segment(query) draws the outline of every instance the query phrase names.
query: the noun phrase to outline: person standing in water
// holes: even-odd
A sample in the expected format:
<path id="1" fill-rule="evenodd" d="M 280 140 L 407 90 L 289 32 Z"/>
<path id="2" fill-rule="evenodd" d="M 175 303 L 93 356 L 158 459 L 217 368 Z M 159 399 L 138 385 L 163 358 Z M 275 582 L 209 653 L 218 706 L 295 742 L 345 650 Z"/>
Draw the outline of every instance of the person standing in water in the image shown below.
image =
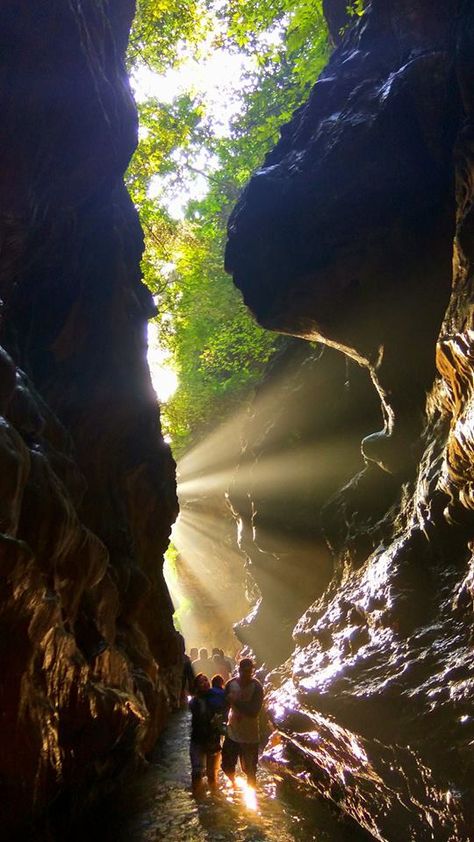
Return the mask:
<path id="1" fill-rule="evenodd" d="M 259 716 L 263 703 L 264 694 L 262 684 L 253 676 L 254 668 L 253 661 L 249 658 L 245 658 L 240 661 L 239 666 L 238 676 L 229 680 L 226 685 L 225 696 L 229 710 L 227 726 L 227 732 L 222 749 L 222 769 L 229 779 L 234 783 L 236 766 L 238 759 L 249 784 L 255 786 L 258 761 L 259 733 Z"/>
<path id="2" fill-rule="evenodd" d="M 194 796 L 198 797 L 204 792 L 204 776 L 207 776 L 207 781 L 211 790 L 216 790 L 221 747 L 219 732 L 213 720 L 216 711 L 209 703 L 210 682 L 206 675 L 200 673 L 195 677 L 193 698 L 190 703 L 191 719 L 191 731 L 190 750 L 192 785 L 192 792 Z"/>
<path id="3" fill-rule="evenodd" d="M 192 661 L 191 656 L 188 656 L 185 652 L 184 658 L 181 688 L 181 697 L 180 701 L 181 707 L 185 707 L 186 705 L 188 695 L 192 695 L 195 677 L 194 671 L 192 667 Z"/>

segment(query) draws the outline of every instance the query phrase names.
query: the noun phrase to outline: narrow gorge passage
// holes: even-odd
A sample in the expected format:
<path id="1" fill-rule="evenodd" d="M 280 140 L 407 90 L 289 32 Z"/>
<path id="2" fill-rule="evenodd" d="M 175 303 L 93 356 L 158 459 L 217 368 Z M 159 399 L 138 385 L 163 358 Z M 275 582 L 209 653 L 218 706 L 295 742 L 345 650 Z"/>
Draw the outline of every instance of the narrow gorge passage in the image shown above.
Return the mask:
<path id="1" fill-rule="evenodd" d="M 225 781 L 221 772 L 221 789 L 218 795 L 207 795 L 197 801 L 190 794 L 190 772 L 188 752 L 189 736 L 189 714 L 183 710 L 172 716 L 154 751 L 147 771 L 136 783 L 126 787 L 119 798 L 115 795 L 110 804 L 106 802 L 92 823 L 81 829 L 74 842 L 84 839 L 91 831 L 104 842 L 157 842 L 162 839 L 171 842 L 363 842 L 369 838 L 355 827 L 340 821 L 317 799 L 299 797 L 295 793 L 283 788 L 280 780 L 265 769 L 260 770 L 256 798 L 248 802 L 241 787 L 233 790 Z"/>
<path id="2" fill-rule="evenodd" d="M 0 25 L 0 501 L 0 838 L 6 842 L 65 842 L 93 815 L 93 822 L 78 837 L 113 841 L 338 842 L 367 835 L 379 842 L 474 842 L 474 3 L 470 0 L 61 0 L 4 0 Z M 193 646 L 245 652 L 255 660 L 276 734 L 261 755 L 256 812 L 245 805 L 240 791 L 194 801 L 190 793 L 187 712 L 181 712 L 185 650 Z M 166 357 L 173 370 L 167 379 L 147 354 L 150 324 L 157 337 L 156 362 Z M 174 581 L 164 579 L 165 555 Z"/>

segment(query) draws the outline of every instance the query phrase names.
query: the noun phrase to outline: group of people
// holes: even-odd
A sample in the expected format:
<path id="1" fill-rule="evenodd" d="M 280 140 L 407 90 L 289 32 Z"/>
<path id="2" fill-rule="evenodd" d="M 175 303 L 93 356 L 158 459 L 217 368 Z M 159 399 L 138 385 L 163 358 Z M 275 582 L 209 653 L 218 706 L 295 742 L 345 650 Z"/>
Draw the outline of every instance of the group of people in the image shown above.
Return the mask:
<path id="1" fill-rule="evenodd" d="M 194 676 L 190 706 L 191 716 L 191 730 L 190 751 L 193 795 L 199 796 L 203 792 L 205 776 L 211 791 L 216 790 L 219 764 L 230 781 L 234 784 L 238 760 L 250 786 L 255 786 L 258 760 L 259 734 L 259 719 L 263 704 L 263 687 L 255 677 L 253 660 L 244 657 L 240 662 L 236 674 L 232 677 L 232 666 L 230 662 L 225 677 L 221 671 L 210 676 L 210 664 L 217 664 L 219 658 L 227 661 L 221 650 L 214 650 L 212 659 L 208 658 L 207 650 L 200 650 L 198 658 L 190 662 L 192 670 L 199 669 Z"/>
<path id="2" fill-rule="evenodd" d="M 230 656 L 226 656 L 223 650 L 218 648 L 213 648 L 211 657 L 206 648 L 196 649 L 198 648 L 192 648 L 189 655 L 186 660 L 192 670 L 192 675 L 195 676 L 199 673 L 203 673 L 211 680 L 216 673 L 223 676 L 225 682 L 227 682 L 235 668 L 235 662 Z"/>

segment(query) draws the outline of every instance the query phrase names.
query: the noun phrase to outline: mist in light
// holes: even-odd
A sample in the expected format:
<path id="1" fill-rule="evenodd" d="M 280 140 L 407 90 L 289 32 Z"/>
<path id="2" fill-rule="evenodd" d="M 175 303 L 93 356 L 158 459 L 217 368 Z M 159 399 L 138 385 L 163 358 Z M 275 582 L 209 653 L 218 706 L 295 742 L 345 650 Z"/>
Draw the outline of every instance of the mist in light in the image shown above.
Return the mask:
<path id="1" fill-rule="evenodd" d="M 357 439 L 340 435 L 336 424 L 325 437 L 311 426 L 312 413 L 305 399 L 293 402 L 291 419 L 287 418 L 284 400 L 294 387 L 295 369 L 291 367 L 270 387 L 260 390 L 253 401 L 220 425 L 180 459 L 177 467 L 179 496 L 181 513 L 173 531 L 173 541 L 179 553 L 179 579 L 187 599 L 194 603 L 186 621 L 180 614 L 180 623 L 188 645 L 218 645 L 207 625 L 206 615 L 214 615 L 214 628 L 225 629 L 258 610 L 260 629 L 271 647 L 274 633 L 290 634 L 297 619 L 324 588 L 332 574 L 332 556 L 321 530 L 318 511 L 332 489 L 336 489 L 363 465 Z M 263 592 L 266 605 L 264 615 L 257 605 Z M 227 594 L 230 581 L 235 588 Z M 277 625 L 272 627 L 272 611 Z M 243 599 L 245 590 L 250 600 Z M 225 520 L 229 529 L 222 529 Z"/>
<path id="2" fill-rule="evenodd" d="M 193 646 L 211 649 L 215 646 L 225 649 L 227 654 L 234 655 L 240 645 L 232 631 L 233 624 L 248 611 L 244 588 L 244 559 L 233 543 L 227 541 L 226 526 L 232 535 L 233 523 L 225 506 L 219 508 L 218 501 L 206 500 L 207 512 L 202 504 L 202 499 L 196 499 L 191 505 L 181 502 L 181 512 L 172 532 L 172 541 L 177 550 L 176 573 L 167 580 L 175 607 L 177 624 L 185 639 L 188 649 Z M 229 519 L 228 527 L 225 519 L 226 511 Z"/>

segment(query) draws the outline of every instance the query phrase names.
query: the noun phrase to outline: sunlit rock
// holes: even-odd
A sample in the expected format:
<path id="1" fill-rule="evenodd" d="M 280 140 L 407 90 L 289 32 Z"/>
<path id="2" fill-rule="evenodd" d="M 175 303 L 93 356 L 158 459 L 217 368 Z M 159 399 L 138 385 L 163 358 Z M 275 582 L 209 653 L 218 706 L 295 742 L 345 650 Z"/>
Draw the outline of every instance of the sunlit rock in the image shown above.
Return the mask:
<path id="1" fill-rule="evenodd" d="M 266 754 L 278 772 L 330 800 L 378 840 L 466 840 L 472 837 L 474 794 L 472 784 L 473 600 L 472 521 L 473 505 L 472 203 L 473 167 L 473 13 L 471 4 L 433 0 L 374 0 L 343 37 L 305 105 L 282 130 L 282 138 L 247 186 L 230 220 L 227 266 L 262 326 L 336 346 L 369 370 L 384 413 L 383 430 L 362 435 L 366 467 L 323 500 L 313 514 L 331 551 L 333 574 L 326 590 L 307 604 L 293 630 L 293 653 L 269 675 L 270 709 L 281 734 Z"/>

